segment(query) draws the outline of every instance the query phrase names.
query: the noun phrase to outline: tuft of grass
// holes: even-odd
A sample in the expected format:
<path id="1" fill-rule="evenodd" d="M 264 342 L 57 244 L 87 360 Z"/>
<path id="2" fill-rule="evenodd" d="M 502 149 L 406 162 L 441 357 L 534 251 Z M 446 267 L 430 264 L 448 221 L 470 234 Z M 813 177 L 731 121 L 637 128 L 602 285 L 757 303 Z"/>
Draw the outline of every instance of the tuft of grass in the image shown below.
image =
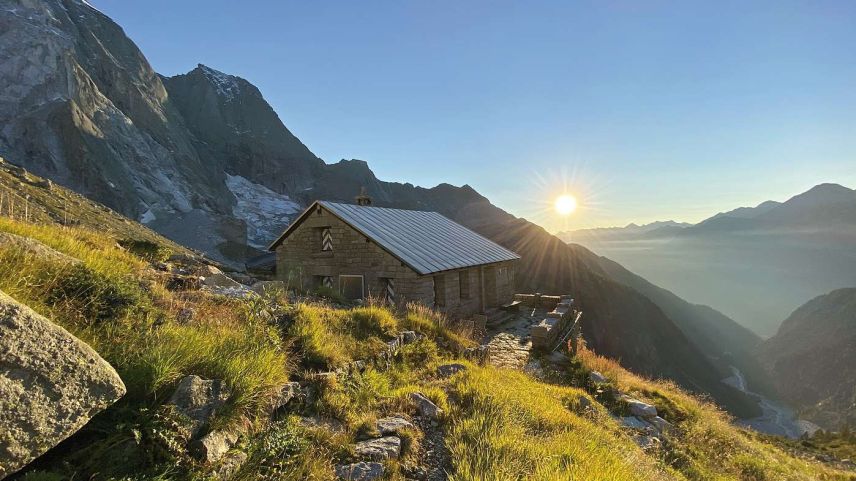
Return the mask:
<path id="1" fill-rule="evenodd" d="M 403 317 L 402 327 L 408 330 L 412 330 L 429 337 L 444 345 L 447 350 L 455 354 L 461 354 L 464 349 L 476 346 L 475 342 L 449 328 L 449 323 L 447 318 L 443 314 L 418 303 L 409 303 L 406 307 Z"/>

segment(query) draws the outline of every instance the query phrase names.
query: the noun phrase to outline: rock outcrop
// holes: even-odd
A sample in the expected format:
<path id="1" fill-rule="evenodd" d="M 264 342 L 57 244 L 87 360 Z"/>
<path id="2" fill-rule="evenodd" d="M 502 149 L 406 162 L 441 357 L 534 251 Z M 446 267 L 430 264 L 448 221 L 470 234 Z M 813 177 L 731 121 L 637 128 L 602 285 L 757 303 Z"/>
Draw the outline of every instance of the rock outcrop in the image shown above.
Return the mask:
<path id="1" fill-rule="evenodd" d="M 81 428 L 95 415 L 125 394 L 125 386 L 116 371 L 90 347 L 60 327 L 0 291 L 0 480 L 16 471 Z"/>

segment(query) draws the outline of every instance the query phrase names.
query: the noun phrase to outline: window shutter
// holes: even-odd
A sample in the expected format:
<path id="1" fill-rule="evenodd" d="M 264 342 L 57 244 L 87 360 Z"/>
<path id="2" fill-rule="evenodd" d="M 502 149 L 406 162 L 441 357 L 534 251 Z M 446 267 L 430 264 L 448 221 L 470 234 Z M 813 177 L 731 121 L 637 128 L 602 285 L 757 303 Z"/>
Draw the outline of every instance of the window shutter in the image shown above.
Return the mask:
<path id="1" fill-rule="evenodd" d="M 333 249 L 331 229 L 328 227 L 324 227 L 321 232 L 321 251 L 332 251 Z"/>
<path id="2" fill-rule="evenodd" d="M 394 280 L 391 278 L 386 278 L 385 280 L 384 301 L 388 304 L 395 304 L 395 293 Z"/>

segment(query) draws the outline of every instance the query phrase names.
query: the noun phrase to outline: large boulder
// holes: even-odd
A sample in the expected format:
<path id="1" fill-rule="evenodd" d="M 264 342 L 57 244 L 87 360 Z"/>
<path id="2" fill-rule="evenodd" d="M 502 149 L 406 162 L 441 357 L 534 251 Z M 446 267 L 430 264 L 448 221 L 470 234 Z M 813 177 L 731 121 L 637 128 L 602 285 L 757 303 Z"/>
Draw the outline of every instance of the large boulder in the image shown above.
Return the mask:
<path id="1" fill-rule="evenodd" d="M 55 263 L 66 264 L 74 264 L 80 261 L 54 249 L 37 240 L 31 238 L 9 233 L 0 232 L 0 245 L 7 247 L 13 247 L 26 253 Z"/>
<path id="2" fill-rule="evenodd" d="M 85 425 L 91 417 L 106 408 L 126 393 L 125 386 L 116 371 L 90 347 L 60 327 L 0 291 L 0 480 L 16 471 Z"/>

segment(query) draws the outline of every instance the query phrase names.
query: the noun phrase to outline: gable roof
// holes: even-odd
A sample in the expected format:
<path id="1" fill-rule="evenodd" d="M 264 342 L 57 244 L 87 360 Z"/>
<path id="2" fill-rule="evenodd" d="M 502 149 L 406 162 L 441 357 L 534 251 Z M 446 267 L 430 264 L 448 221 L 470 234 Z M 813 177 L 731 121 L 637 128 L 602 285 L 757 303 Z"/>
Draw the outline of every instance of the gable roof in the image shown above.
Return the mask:
<path id="1" fill-rule="evenodd" d="M 321 206 L 375 243 L 418 273 L 424 275 L 449 270 L 519 259 L 519 255 L 505 248 L 436 212 L 420 211 L 354 205 L 320 201 L 316 201 L 289 226 L 286 230 L 268 249 L 273 251 L 317 206 Z"/>

